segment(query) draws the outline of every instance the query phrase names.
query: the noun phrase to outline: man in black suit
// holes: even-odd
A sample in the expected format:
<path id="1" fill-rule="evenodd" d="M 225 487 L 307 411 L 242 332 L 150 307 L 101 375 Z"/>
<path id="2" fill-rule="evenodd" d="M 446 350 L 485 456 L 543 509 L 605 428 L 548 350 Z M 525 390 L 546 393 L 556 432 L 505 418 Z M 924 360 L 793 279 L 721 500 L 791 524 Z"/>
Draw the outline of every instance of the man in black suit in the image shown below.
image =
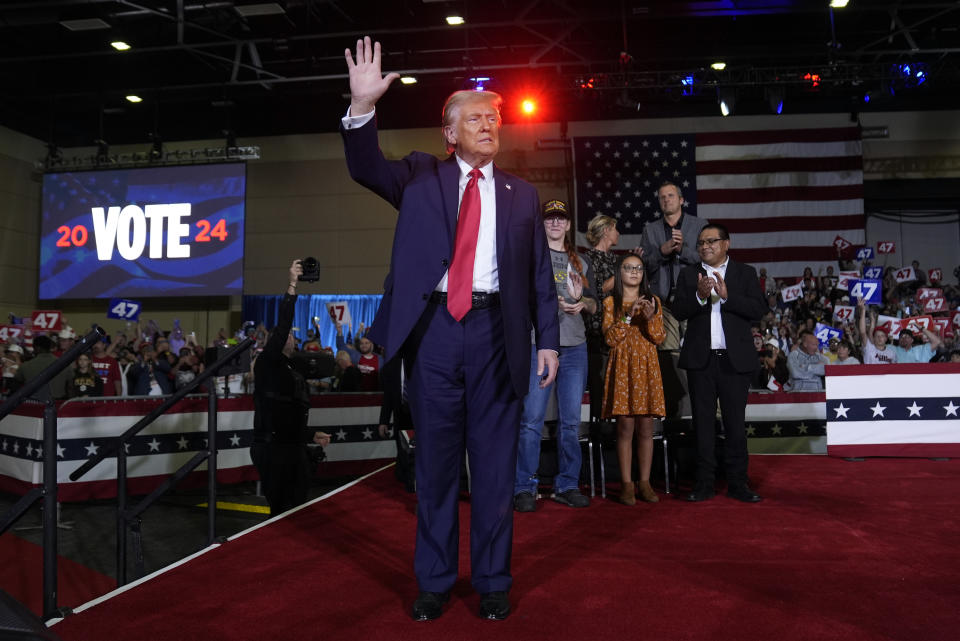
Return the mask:
<path id="1" fill-rule="evenodd" d="M 767 309 L 754 267 L 728 259 L 727 255 L 730 245 L 729 234 L 721 224 L 708 224 L 698 234 L 697 249 L 702 263 L 688 266 L 680 272 L 673 311 L 677 319 L 689 321 L 679 359 L 679 367 L 686 369 L 693 412 L 693 423 L 697 436 L 697 466 L 696 485 L 687 500 L 702 501 L 715 496 L 715 425 L 716 407 L 719 399 L 725 434 L 724 449 L 729 497 L 752 504 L 763 499 L 748 486 L 747 467 L 748 459 L 744 419 L 750 381 L 758 366 L 750 325 L 760 319 Z"/>

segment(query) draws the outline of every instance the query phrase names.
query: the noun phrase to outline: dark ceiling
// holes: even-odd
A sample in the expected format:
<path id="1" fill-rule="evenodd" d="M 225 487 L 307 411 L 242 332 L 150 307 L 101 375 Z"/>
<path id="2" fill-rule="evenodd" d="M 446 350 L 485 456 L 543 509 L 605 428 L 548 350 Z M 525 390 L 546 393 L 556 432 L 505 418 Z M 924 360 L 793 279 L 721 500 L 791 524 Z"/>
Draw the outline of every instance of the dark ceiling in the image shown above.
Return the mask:
<path id="1" fill-rule="evenodd" d="M 768 98 L 774 89 L 785 91 L 784 113 L 869 110 L 953 108 L 958 77 L 960 2 L 852 0 L 846 9 L 828 9 L 828 0 L 724 0 L 695 2 L 652 0 L 536 0 L 437 1 L 280 0 L 276 2 L 171 0 L 6 0 L 0 3 L 0 124 L 62 147 L 89 145 L 99 138 L 111 144 L 148 142 L 153 134 L 164 141 L 225 138 L 230 131 L 243 143 L 244 137 L 334 131 L 346 108 L 348 87 L 342 50 L 367 33 L 384 43 L 384 69 L 415 74 L 418 84 L 392 87 L 379 110 L 382 127 L 436 126 L 443 97 L 477 75 L 493 78 L 486 86 L 502 91 L 508 100 L 505 121 L 517 121 L 514 98 L 531 91 L 539 95 L 543 120 L 572 120 L 717 114 L 717 87 L 737 90 L 736 113 L 769 113 Z M 448 27 L 444 17 L 457 12 L 466 24 Z M 122 54 L 108 44 L 118 38 L 133 47 Z M 264 5 L 280 14 L 244 16 Z M 911 78 L 899 77 L 896 65 L 910 64 Z M 708 66 L 719 58 L 728 64 L 722 72 Z M 99 28 L 75 31 L 79 19 Z M 124 100 L 132 92 L 144 98 L 138 105 Z"/>

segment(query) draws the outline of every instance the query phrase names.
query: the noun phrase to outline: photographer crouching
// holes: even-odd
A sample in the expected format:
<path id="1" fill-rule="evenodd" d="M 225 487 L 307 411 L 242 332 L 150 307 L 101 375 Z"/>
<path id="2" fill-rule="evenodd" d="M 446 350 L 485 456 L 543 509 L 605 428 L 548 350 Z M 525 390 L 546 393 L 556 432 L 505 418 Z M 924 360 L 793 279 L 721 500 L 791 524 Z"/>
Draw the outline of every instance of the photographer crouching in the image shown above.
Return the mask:
<path id="1" fill-rule="evenodd" d="M 258 471 L 272 516 L 306 502 L 312 473 L 312 463 L 307 444 L 311 442 L 324 446 L 330 443 L 330 435 L 307 426 L 310 404 L 306 379 L 294 368 L 291 357 L 295 350 L 295 339 L 291 332 L 297 296 L 297 285 L 304 273 L 303 260 L 294 260 L 289 270 L 289 284 L 279 308 L 277 324 L 271 332 L 263 350 L 257 358 L 254 368 L 255 391 L 254 440 L 250 450 L 251 458 Z"/>

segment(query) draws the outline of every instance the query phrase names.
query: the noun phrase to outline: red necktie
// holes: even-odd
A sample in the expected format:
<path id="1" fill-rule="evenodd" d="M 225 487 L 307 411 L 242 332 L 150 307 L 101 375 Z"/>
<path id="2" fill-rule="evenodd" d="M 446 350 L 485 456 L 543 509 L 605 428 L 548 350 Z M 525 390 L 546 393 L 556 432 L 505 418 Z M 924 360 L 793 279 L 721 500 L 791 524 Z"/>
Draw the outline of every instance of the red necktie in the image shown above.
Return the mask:
<path id="1" fill-rule="evenodd" d="M 452 317 L 459 322 L 472 307 L 473 272 L 481 213 L 481 208 L 478 181 L 482 176 L 481 170 L 475 168 L 467 174 L 470 178 L 466 186 L 461 201 L 456 232 L 454 254 L 448 273 L 447 290 L 447 308 Z"/>

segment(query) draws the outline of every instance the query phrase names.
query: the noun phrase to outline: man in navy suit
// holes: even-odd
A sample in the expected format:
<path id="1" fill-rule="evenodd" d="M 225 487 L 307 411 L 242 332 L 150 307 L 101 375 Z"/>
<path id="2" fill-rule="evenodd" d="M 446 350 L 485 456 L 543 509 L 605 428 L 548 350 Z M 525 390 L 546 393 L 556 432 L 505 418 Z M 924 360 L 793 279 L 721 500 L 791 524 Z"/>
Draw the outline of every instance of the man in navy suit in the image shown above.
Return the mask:
<path id="1" fill-rule="evenodd" d="M 411 611 L 415 621 L 438 618 L 458 575 L 458 496 L 463 451 L 467 452 L 471 473 L 471 580 L 481 597 L 480 616 L 489 619 L 504 619 L 509 613 L 510 565 L 513 525 L 512 496 L 522 398 L 527 390 L 530 368 L 529 345 L 532 328 L 538 349 L 537 370 L 547 387 L 557 375 L 559 342 L 556 293 L 544 230 L 539 218 L 539 197 L 533 186 L 494 167 L 492 161 L 499 150 L 500 96 L 491 92 L 460 91 L 449 97 L 443 111 L 442 132 L 450 157 L 444 160 L 416 151 L 397 161 L 387 161 L 379 150 L 374 106 L 398 74 L 381 75 L 380 44 L 358 39 L 355 59 L 348 48 L 345 53 L 350 78 L 351 106 L 341 126 L 350 176 L 399 209 L 389 272 L 384 283 L 384 296 L 368 337 L 385 347 L 385 359 L 403 358 L 407 374 L 407 390 L 416 433 L 417 531 L 414 567 L 420 591 Z M 458 231 L 458 221 L 480 219 L 458 265 L 457 253 L 466 224 Z M 465 262 L 463 256 L 472 258 L 472 293 L 453 281 Z M 460 311 L 463 299 L 470 311 Z"/>
<path id="2" fill-rule="evenodd" d="M 747 473 L 748 458 L 745 425 L 745 412 L 750 382 L 759 365 L 751 332 L 752 323 L 758 322 L 768 309 L 754 267 L 728 259 L 730 240 L 726 228 L 718 224 L 707 224 L 700 231 L 696 245 L 701 262 L 684 267 L 678 278 L 673 311 L 677 319 L 688 322 L 678 364 L 686 370 L 697 442 L 697 462 L 696 485 L 688 497 L 690 501 L 706 501 L 715 495 L 715 426 L 716 408 L 719 401 L 724 427 L 724 449 L 728 496 L 749 503 L 759 502 L 762 498 L 749 487 Z"/>

